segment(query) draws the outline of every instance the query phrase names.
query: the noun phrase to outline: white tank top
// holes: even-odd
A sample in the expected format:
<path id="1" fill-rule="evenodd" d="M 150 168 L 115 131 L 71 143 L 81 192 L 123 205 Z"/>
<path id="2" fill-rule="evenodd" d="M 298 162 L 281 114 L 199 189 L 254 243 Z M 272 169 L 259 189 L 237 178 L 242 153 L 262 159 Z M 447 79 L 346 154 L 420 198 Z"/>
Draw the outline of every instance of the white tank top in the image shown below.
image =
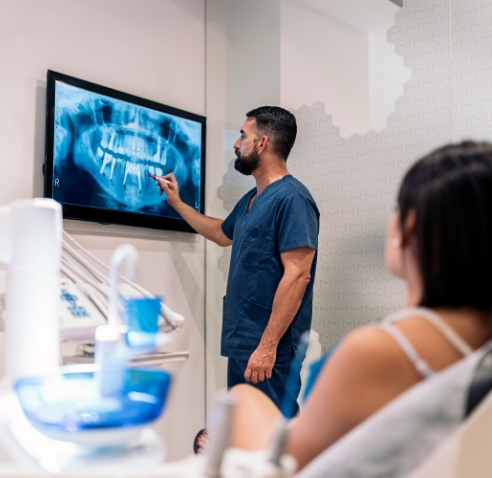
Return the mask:
<path id="1" fill-rule="evenodd" d="M 380 327 L 392 336 L 398 344 L 419 373 L 426 378 L 434 374 L 435 372 L 424 359 L 421 358 L 411 343 L 401 330 L 394 326 L 394 322 L 405 318 L 418 316 L 426 319 L 434 325 L 446 338 L 455 349 L 463 356 L 469 356 L 474 350 L 438 315 L 429 309 L 422 307 L 417 307 L 403 310 L 388 316 L 381 322 Z"/>

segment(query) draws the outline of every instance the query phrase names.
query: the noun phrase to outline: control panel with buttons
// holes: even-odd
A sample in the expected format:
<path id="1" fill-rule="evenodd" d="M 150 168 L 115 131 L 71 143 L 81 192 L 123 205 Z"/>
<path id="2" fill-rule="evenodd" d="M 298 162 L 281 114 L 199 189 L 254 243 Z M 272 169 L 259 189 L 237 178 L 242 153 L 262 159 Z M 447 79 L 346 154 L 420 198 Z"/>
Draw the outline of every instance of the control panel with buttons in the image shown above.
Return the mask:
<path id="1" fill-rule="evenodd" d="M 95 330 L 97 326 L 107 324 L 106 319 L 96 306 L 80 291 L 74 283 L 67 279 L 62 279 L 60 283 L 60 294 L 61 340 L 89 341 L 94 339 Z"/>

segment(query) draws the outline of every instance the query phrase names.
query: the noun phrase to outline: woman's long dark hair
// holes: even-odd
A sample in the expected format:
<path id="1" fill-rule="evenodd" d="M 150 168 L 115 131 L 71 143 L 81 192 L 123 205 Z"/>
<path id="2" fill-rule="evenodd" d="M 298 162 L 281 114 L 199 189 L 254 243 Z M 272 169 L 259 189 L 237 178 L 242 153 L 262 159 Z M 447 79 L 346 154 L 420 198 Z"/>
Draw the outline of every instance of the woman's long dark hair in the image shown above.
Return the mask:
<path id="1" fill-rule="evenodd" d="M 414 211 L 416 218 L 416 237 L 418 262 L 423 285 L 422 307 L 470 307 L 490 311 L 492 307 L 492 143 L 466 141 L 460 144 L 446 146 L 436 150 L 418 161 L 405 175 L 398 196 L 398 203 L 403 241 L 407 240 L 404 226 L 410 211 Z"/>

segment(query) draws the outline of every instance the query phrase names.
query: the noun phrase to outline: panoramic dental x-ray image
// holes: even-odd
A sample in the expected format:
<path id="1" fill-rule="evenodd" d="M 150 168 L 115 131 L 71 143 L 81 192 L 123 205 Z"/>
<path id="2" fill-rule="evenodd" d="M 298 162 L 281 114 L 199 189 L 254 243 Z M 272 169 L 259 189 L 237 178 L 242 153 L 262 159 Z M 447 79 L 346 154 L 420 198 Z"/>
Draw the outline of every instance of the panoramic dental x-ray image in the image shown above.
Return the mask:
<path id="1" fill-rule="evenodd" d="M 159 216 L 180 218 L 179 214 L 168 205 L 165 196 L 159 196 L 159 189 L 150 175 L 161 176 L 173 172 L 180 186 L 180 195 L 186 203 L 200 211 L 201 124 L 196 122 L 99 94 L 57 81 L 56 86 L 53 196 L 60 203 Z"/>

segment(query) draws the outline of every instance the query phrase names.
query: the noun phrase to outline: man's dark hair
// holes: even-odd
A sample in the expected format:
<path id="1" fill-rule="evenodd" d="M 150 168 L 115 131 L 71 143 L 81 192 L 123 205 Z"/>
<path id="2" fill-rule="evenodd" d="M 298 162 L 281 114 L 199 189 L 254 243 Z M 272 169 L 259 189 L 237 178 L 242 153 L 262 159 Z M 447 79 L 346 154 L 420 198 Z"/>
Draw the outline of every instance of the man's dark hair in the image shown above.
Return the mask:
<path id="1" fill-rule="evenodd" d="M 415 227 L 418 262 L 423 285 L 422 306 L 431 307 L 471 307 L 491 312 L 492 306 L 492 143 L 466 141 L 459 144 L 449 145 L 438 149 L 418 161 L 405 175 L 398 196 L 398 203 L 403 241 L 407 240 L 404 226 L 411 210 L 415 213 L 416 223 Z"/>
<path id="2" fill-rule="evenodd" d="M 297 129 L 296 120 L 294 115 L 288 111 L 282 108 L 274 106 L 264 106 L 252 110 L 247 113 L 246 117 L 256 119 L 256 131 L 259 136 L 266 135 L 270 140 L 272 144 L 274 154 L 286 161 L 296 139 Z"/>

